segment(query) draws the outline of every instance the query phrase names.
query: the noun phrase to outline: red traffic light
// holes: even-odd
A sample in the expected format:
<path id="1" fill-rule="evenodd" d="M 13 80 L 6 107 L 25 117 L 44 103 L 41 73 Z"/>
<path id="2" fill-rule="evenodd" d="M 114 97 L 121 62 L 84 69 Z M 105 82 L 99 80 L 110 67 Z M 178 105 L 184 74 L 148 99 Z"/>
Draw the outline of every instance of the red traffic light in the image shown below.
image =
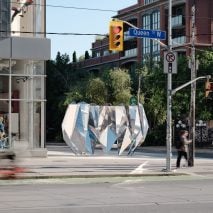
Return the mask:
<path id="1" fill-rule="evenodd" d="M 123 29 L 119 26 L 115 26 L 114 28 L 113 26 L 113 31 L 115 34 L 120 33 L 120 31 Z"/>
<path id="2" fill-rule="evenodd" d="M 123 26 L 123 21 L 116 21 L 114 20 L 110 22 L 109 29 L 109 50 L 114 51 L 123 51 L 123 29 L 124 31 Z"/>
<path id="3" fill-rule="evenodd" d="M 212 93 L 213 91 L 213 82 L 211 82 L 207 81 L 205 84 L 205 97 L 209 97 L 209 93 Z"/>

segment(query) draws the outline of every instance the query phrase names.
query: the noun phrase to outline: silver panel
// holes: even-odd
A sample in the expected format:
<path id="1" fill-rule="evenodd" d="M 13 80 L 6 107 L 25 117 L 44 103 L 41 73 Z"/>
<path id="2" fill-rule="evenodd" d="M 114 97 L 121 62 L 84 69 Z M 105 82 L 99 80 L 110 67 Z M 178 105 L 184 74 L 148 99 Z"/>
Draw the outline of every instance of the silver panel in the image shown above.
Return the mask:
<path id="1" fill-rule="evenodd" d="M 23 60 L 21 59 L 36 60 L 49 60 L 51 56 L 50 55 L 51 50 L 50 49 L 51 44 L 50 43 L 50 39 L 42 38 L 36 38 L 16 37 L 12 37 L 0 41 L 0 58 L 9 59 L 9 58 Z"/>

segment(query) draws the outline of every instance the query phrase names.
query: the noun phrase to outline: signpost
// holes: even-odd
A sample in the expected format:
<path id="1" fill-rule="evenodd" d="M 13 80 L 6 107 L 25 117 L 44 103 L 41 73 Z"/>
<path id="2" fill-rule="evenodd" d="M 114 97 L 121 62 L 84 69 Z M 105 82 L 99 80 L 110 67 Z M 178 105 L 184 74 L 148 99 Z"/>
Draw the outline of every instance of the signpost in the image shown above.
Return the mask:
<path id="1" fill-rule="evenodd" d="M 153 30 L 138 29 L 134 28 L 129 28 L 129 35 L 127 36 L 140 37 L 145 38 L 156 39 L 165 40 L 166 38 L 166 33 L 165 31 Z"/>
<path id="2" fill-rule="evenodd" d="M 177 53 L 175 52 L 166 52 L 168 51 L 164 52 L 164 73 L 169 73 L 176 74 L 177 72 Z"/>

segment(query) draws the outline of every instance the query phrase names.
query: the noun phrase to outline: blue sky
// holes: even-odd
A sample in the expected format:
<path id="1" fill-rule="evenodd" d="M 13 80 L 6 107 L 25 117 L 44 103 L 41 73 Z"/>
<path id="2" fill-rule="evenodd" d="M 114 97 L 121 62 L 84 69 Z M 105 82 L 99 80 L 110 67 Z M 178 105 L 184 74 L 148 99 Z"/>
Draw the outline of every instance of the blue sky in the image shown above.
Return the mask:
<path id="1" fill-rule="evenodd" d="M 47 28 L 47 32 L 68 33 L 93 33 L 104 34 L 108 33 L 108 26 L 112 16 L 116 15 L 118 13 L 112 12 L 136 4 L 138 0 L 47 0 Z M 72 54 L 75 50 L 78 57 L 84 54 L 87 49 L 90 53 L 91 43 L 95 41 L 95 35 L 89 36 L 63 35 L 47 35 L 47 37 L 51 39 L 51 58 L 54 59 L 58 51 L 62 54 L 67 53 L 72 59 Z M 114 10 L 112 11 L 99 11 L 79 9 L 51 7 L 49 5 L 62 6 L 69 7 L 86 8 L 106 10 Z"/>

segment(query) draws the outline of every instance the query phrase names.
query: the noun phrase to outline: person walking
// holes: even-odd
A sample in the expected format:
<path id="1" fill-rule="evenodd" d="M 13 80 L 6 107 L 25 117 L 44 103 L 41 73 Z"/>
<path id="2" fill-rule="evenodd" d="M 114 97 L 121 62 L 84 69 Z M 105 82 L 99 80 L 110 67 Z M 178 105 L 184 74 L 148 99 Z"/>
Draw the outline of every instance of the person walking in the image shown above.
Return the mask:
<path id="1" fill-rule="evenodd" d="M 180 168 L 180 164 L 182 157 L 184 157 L 188 164 L 188 144 L 189 144 L 193 141 L 188 139 L 188 131 L 186 130 L 181 130 L 179 136 L 179 138 L 177 146 L 177 155 L 176 168 Z"/>

